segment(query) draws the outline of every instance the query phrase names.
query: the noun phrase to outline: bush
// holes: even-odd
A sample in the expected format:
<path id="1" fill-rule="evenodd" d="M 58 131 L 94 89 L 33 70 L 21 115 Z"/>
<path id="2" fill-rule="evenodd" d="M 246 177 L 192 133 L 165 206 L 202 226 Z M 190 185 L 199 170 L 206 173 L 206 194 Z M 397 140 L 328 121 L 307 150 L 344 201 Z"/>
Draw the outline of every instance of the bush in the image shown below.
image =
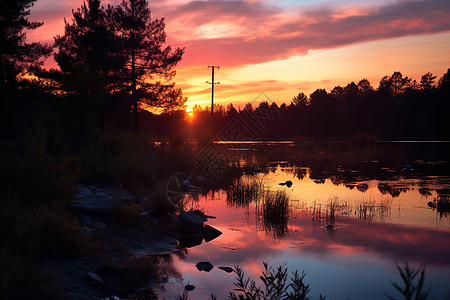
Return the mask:
<path id="1" fill-rule="evenodd" d="M 81 167 L 77 165 L 73 156 L 65 155 L 58 157 L 51 155 L 46 148 L 47 137 L 43 130 L 29 130 L 17 140 L 12 142 L 1 142 L 0 147 L 0 191 L 10 191 L 18 195 L 23 201 L 31 203 L 67 204 L 71 202 L 75 191 L 74 184 L 79 180 L 81 173 Z"/>
<path id="2" fill-rule="evenodd" d="M 29 256 L 32 260 L 52 256 L 70 257 L 75 256 L 81 253 L 85 247 L 86 241 L 81 232 L 80 226 L 74 217 L 67 214 L 62 207 L 53 207 L 43 204 L 37 204 L 31 205 L 23 202 L 19 197 L 10 195 L 1 195 L 0 210 L 0 216 L 2 228 L 2 235 L 0 241 L 2 245 L 13 253 Z"/>

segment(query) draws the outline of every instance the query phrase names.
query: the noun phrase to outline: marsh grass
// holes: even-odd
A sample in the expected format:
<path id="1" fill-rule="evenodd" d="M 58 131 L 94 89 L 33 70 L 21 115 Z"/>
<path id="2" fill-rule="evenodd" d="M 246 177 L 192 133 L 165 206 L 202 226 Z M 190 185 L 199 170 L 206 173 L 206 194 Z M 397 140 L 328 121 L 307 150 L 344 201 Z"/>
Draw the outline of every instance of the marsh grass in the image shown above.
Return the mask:
<path id="1" fill-rule="evenodd" d="M 285 236 L 288 230 L 287 226 L 289 218 L 291 214 L 291 209 L 290 198 L 286 191 L 282 190 L 273 191 L 264 186 L 264 182 L 256 176 L 249 177 L 242 177 L 238 180 L 234 180 L 233 184 L 226 190 L 227 200 L 227 204 L 234 207 L 253 207 L 255 216 L 258 222 L 261 222 L 265 230 L 273 233 L 274 237 L 281 238 Z"/>
<path id="2" fill-rule="evenodd" d="M 267 190 L 262 201 L 262 210 L 264 226 L 266 230 L 273 232 L 274 236 L 280 238 L 284 237 L 288 230 L 287 226 L 288 222 L 291 212 L 290 199 L 285 190 L 281 190 L 273 191 Z"/>
<path id="3" fill-rule="evenodd" d="M 314 221 L 320 221 L 323 217 L 329 224 L 333 225 L 337 217 L 345 217 L 354 218 L 369 222 L 382 222 L 391 214 L 392 198 L 386 197 L 377 201 L 373 199 L 364 200 L 358 204 L 359 203 L 353 203 L 347 200 L 340 200 L 337 198 L 330 198 L 325 204 L 315 201 L 310 209 L 310 213 Z"/>
<path id="4" fill-rule="evenodd" d="M 238 179 L 234 180 L 232 185 L 226 190 L 227 198 L 227 203 L 235 207 L 244 207 L 248 206 L 252 202 L 258 201 L 263 194 L 265 188 L 262 180 L 256 177 L 245 177 Z"/>
<path id="5" fill-rule="evenodd" d="M 369 199 L 368 201 L 363 201 L 363 203 L 356 207 L 356 211 L 355 209 L 356 216 L 360 219 L 376 222 L 383 221 L 387 217 L 388 217 L 391 211 L 392 202 L 392 198 L 383 198 L 378 202 L 373 199 Z"/>

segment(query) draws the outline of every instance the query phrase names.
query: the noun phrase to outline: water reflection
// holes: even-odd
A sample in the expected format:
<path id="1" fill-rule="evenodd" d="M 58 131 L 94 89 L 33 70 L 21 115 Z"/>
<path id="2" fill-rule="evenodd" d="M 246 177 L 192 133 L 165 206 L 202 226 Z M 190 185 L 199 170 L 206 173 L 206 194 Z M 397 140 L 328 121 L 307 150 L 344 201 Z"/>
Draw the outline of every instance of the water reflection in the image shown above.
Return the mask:
<path id="1" fill-rule="evenodd" d="M 233 289 L 234 276 L 214 267 L 207 276 L 194 267 L 199 261 L 209 261 L 215 266 L 226 266 L 241 265 L 251 277 L 259 277 L 263 261 L 268 261 L 273 265 L 287 263 L 290 269 L 305 269 L 307 282 L 311 285 L 311 297 L 315 298 L 320 293 L 331 299 L 381 299 L 384 293 L 390 293 L 390 281 L 397 279 L 395 264 L 406 261 L 427 266 L 427 284 L 433 288 L 431 297 L 439 298 L 445 293 L 450 274 L 450 222 L 448 212 L 438 207 L 438 203 L 449 203 L 449 178 L 442 176 L 437 177 L 423 176 L 406 179 L 398 174 L 387 179 L 383 176 L 371 177 L 355 168 L 353 172 L 328 172 L 326 167 L 320 171 L 313 171 L 309 168 L 292 166 L 285 162 L 272 165 L 257 175 L 243 177 L 224 190 L 199 196 L 194 202 L 196 207 L 217 218 L 208 223 L 224 233 L 214 241 L 190 249 L 185 258 L 175 258 L 179 271 L 184 275 L 181 282 L 174 281 L 163 295 L 169 298 L 180 293 L 182 287 L 188 282 L 199 287 L 193 294 L 192 299 L 208 299 L 209 293 L 217 294 L 219 299 Z M 278 184 L 291 180 L 292 186 Z M 375 159 L 366 164 L 380 164 Z M 342 166 L 346 170 L 354 169 Z M 386 169 L 381 171 L 390 174 Z"/>
<path id="2" fill-rule="evenodd" d="M 256 221 L 258 227 L 262 226 L 267 233 L 271 233 L 274 237 L 283 238 L 288 231 L 287 225 L 291 212 L 291 206 L 289 197 L 285 190 L 281 190 L 273 191 L 266 188 L 261 178 L 254 176 L 246 176 L 234 181 L 232 185 L 226 190 L 226 203 L 232 207 L 245 209 L 249 218 L 251 213 Z"/>

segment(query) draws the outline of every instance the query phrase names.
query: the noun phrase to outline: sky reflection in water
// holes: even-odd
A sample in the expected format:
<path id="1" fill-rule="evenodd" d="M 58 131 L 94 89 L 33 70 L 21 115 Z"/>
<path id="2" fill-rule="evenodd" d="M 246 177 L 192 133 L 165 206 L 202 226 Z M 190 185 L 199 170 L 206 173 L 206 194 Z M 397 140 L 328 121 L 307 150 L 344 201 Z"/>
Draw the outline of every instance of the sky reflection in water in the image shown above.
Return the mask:
<path id="1" fill-rule="evenodd" d="M 329 178 L 322 183 L 317 183 L 309 177 L 308 171 L 301 180 L 295 175 L 299 171 L 292 168 L 282 168 L 278 166 L 268 173 L 260 175 L 266 187 L 274 190 L 286 189 L 291 198 L 292 212 L 288 224 L 288 233 L 281 239 L 265 229 L 262 222 L 257 220 L 254 207 L 238 208 L 227 206 L 225 193 L 221 192 L 201 198 L 192 206 L 204 210 L 207 215 L 217 216 L 217 219 L 211 219 L 208 224 L 222 231 L 222 235 L 215 240 L 189 249 L 185 261 L 175 257 L 175 265 L 184 278 L 182 282 L 172 279 L 161 296 L 169 299 L 181 294 L 185 284 L 190 283 L 197 287 L 190 295 L 190 299 L 207 299 L 212 292 L 222 299 L 233 289 L 234 273 L 223 272 L 217 267 L 240 265 L 251 278 L 259 278 L 263 260 L 274 266 L 286 263 L 290 271 L 305 269 L 306 281 L 311 287 L 310 297 L 315 300 L 320 293 L 330 299 L 385 299 L 384 293 L 397 296 L 389 281 L 400 281 L 394 264 L 408 261 L 411 265 L 426 265 L 426 285 L 432 288 L 431 296 L 441 299 L 447 292 L 447 284 L 450 280 L 450 221 L 448 216 L 441 217 L 426 204 L 437 196 L 435 189 L 444 187 L 438 179 L 429 178 L 425 186 L 422 180 L 405 180 L 382 182 L 374 180 L 345 185 L 341 184 L 335 185 Z M 324 209 L 331 201 L 345 206 L 346 215 L 337 215 L 334 221 L 335 229 L 330 231 L 324 228 L 330 222 L 323 213 L 320 219 L 312 214 L 314 206 Z M 369 219 L 360 218 L 359 205 L 369 204 L 377 206 L 381 203 L 389 206 L 388 212 L 380 213 L 374 212 Z M 200 272 L 194 267 L 198 261 L 210 261 L 215 267 L 209 272 Z M 400 195 L 393 197 L 384 190 L 385 185 L 400 187 Z M 278 184 L 290 179 L 294 186 L 287 188 Z M 419 188 L 430 188 L 428 197 L 419 193 Z M 355 187 L 360 183 L 368 185 L 359 189 Z"/>

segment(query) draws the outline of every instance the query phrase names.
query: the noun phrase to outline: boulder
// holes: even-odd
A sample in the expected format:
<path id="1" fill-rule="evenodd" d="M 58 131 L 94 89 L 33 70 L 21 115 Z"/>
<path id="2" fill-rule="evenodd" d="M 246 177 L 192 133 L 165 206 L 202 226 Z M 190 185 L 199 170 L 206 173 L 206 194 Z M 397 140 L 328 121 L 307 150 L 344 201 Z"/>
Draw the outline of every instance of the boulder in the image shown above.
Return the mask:
<path id="1" fill-rule="evenodd" d="M 96 273 L 92 272 L 88 272 L 87 275 L 88 278 L 94 282 L 101 285 L 103 284 L 103 281 Z"/>
<path id="2" fill-rule="evenodd" d="M 93 230 L 86 226 L 83 226 L 81 229 L 81 233 L 84 235 L 91 235 L 95 232 Z"/>
<path id="3" fill-rule="evenodd" d="M 209 242 L 222 234 L 222 232 L 209 225 L 205 225 L 203 228 L 203 237 L 205 241 L 205 242 Z"/>
<path id="4" fill-rule="evenodd" d="M 83 213 L 87 215 L 96 216 L 109 214 L 110 212 L 116 208 L 116 204 L 111 196 L 104 192 L 94 192 L 89 189 L 85 188 L 81 188 L 76 195 L 78 199 L 72 202 L 71 206 L 74 211 L 78 212 Z"/>
<path id="5" fill-rule="evenodd" d="M 196 267 L 199 271 L 203 271 L 208 272 L 212 270 L 214 266 L 209 262 L 200 262 L 196 264 Z"/>
<path id="6" fill-rule="evenodd" d="M 195 286 L 188 284 L 185 286 L 185 290 L 189 291 L 193 291 L 195 288 Z"/>
<path id="7" fill-rule="evenodd" d="M 198 236 L 187 236 L 183 235 L 179 237 L 179 247 L 182 248 L 189 248 L 200 245 L 201 244 L 203 240 L 203 236 L 202 235 Z"/>
<path id="8" fill-rule="evenodd" d="M 203 218 L 196 213 L 191 211 L 192 212 L 188 212 L 182 211 L 179 216 L 178 218 L 179 222 L 179 226 L 180 232 L 184 235 L 191 236 L 195 237 L 202 236 L 203 233 L 204 221 L 205 218 Z"/>
<path id="9" fill-rule="evenodd" d="M 222 266 L 218 267 L 218 268 L 228 273 L 232 273 L 234 271 L 231 267 L 227 267 Z"/>
<path id="10" fill-rule="evenodd" d="M 107 225 L 103 222 L 96 222 L 94 225 L 95 228 L 99 230 L 103 230 L 107 228 Z"/>

